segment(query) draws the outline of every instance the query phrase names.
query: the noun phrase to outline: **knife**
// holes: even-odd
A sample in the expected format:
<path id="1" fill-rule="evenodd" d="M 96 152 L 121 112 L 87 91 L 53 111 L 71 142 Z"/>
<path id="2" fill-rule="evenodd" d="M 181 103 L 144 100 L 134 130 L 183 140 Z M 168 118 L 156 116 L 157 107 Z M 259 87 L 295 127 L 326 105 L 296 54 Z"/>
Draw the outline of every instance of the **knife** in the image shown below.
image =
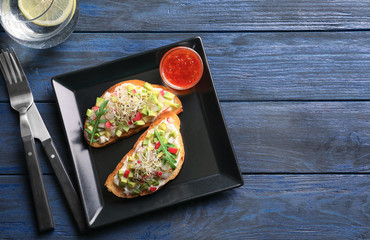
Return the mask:
<path id="1" fill-rule="evenodd" d="M 76 190 L 73 185 L 64 165 L 56 149 L 53 141 L 45 125 L 34 102 L 27 112 L 27 115 L 33 136 L 41 141 L 43 147 L 54 171 L 58 180 L 73 216 L 73 217 L 77 224 L 78 228 L 81 233 L 86 231 L 88 229 L 87 224 L 87 220 L 83 211 L 82 202 Z"/>

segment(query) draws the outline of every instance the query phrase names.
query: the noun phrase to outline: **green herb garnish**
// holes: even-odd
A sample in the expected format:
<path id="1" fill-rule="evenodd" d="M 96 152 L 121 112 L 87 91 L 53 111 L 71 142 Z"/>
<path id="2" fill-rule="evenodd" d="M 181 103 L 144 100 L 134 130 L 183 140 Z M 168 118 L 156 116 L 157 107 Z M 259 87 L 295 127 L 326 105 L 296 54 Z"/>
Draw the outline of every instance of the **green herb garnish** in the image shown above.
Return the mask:
<path id="1" fill-rule="evenodd" d="M 170 166 L 173 170 L 176 169 L 176 164 L 175 166 L 176 161 L 174 155 L 167 151 L 168 147 L 169 144 L 164 142 L 161 135 L 160 134 L 157 130 L 155 126 L 153 124 L 154 132 L 155 134 L 160 143 L 160 145 L 157 152 L 158 154 L 161 150 L 163 153 L 163 164 L 164 166 L 165 162 L 168 162 Z"/>
<path id="2" fill-rule="evenodd" d="M 99 123 L 104 123 L 108 121 L 105 119 L 102 120 L 100 119 L 105 113 L 109 111 L 109 109 L 105 109 L 106 106 L 109 101 L 110 100 L 106 100 L 100 105 L 99 110 L 95 112 L 97 118 L 96 120 L 92 120 L 89 116 L 88 118 L 89 122 L 94 125 L 93 129 L 91 132 L 90 130 L 86 128 L 85 130 L 90 134 L 91 134 L 90 145 L 94 142 L 98 141 L 98 139 L 94 139 L 94 137 L 97 131 Z"/>

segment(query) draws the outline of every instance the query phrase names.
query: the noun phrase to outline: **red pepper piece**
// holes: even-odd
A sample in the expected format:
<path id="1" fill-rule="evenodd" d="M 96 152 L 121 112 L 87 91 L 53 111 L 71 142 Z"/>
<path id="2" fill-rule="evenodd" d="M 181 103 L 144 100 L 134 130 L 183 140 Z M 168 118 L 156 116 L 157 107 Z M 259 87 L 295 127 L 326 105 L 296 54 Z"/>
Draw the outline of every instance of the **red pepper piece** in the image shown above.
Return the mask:
<path id="1" fill-rule="evenodd" d="M 106 124 L 105 125 L 107 128 L 111 128 L 112 126 L 112 124 L 108 121 L 104 123 Z"/>
<path id="2" fill-rule="evenodd" d="M 153 192 L 157 190 L 157 187 L 150 187 L 149 190 Z"/>
<path id="3" fill-rule="evenodd" d="M 122 175 L 126 178 L 128 178 L 130 171 L 131 170 L 125 170 L 124 175 Z"/>
<path id="4" fill-rule="evenodd" d="M 156 175 L 160 177 L 162 174 L 162 172 L 160 171 L 156 171 Z"/>
<path id="5" fill-rule="evenodd" d="M 174 121 L 171 117 L 167 117 L 168 124 L 169 123 L 171 124 L 174 123 Z M 168 109 L 167 107 L 165 111 Z"/>
<path id="6" fill-rule="evenodd" d="M 177 154 L 178 150 L 178 149 L 173 147 L 169 147 L 168 151 L 173 154 Z"/>
<path id="7" fill-rule="evenodd" d="M 137 112 L 135 118 L 131 120 L 134 122 L 138 121 L 142 119 L 142 114 L 139 112 Z"/>
<path id="8" fill-rule="evenodd" d="M 155 148 L 156 149 L 158 149 L 159 148 L 161 144 L 159 140 L 157 143 L 156 141 Z"/>
<path id="9" fill-rule="evenodd" d="M 129 120 L 128 125 L 132 125 L 133 123 L 134 122 L 130 121 Z"/>
<path id="10" fill-rule="evenodd" d="M 95 111 L 99 110 L 99 107 L 97 106 L 95 106 L 91 108 L 93 109 L 91 110 Z"/>

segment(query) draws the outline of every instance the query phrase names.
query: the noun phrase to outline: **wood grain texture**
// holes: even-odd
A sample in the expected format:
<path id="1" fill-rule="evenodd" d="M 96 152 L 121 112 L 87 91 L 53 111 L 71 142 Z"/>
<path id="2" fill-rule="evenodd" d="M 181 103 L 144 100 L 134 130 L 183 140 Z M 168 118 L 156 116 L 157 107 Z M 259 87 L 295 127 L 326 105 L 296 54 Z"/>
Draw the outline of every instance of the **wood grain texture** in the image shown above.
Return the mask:
<path id="1" fill-rule="evenodd" d="M 370 190 L 370 175 L 244 175 L 245 184 L 243 187 L 189 202 L 139 217 L 108 226 L 104 228 L 96 229 L 82 236 L 91 239 L 118 239 L 123 237 L 127 239 L 206 239 L 210 237 L 214 239 L 253 239 L 257 238 L 272 239 L 366 239 L 370 238 L 370 200 L 368 194 Z M 6 239 L 35 239 L 39 237 L 36 231 L 27 185 L 26 176 L 0 176 L 0 235 Z M 56 226 L 55 231 L 41 236 L 46 239 L 76 239 L 77 235 L 65 202 L 52 176 L 45 176 L 47 189 Z M 22 198 L 17 196 L 22 193 Z"/>
<path id="2" fill-rule="evenodd" d="M 149 1 L 145 2 L 113 0 L 108 2 L 95 0 L 96 1 L 80 1 L 81 16 L 77 27 L 77 31 L 219 31 L 298 30 L 357 29 L 369 29 L 370 23 L 369 11 L 370 6 L 366 0 L 351 1 L 347 0 L 325 0 L 321 1 L 289 0 L 239 0 L 227 1 L 223 0 L 211 1 L 204 0 L 198 1 L 181 1 L 169 0 L 158 2 Z M 112 19 L 112 15 L 117 17 Z"/>
<path id="3" fill-rule="evenodd" d="M 91 1 L 81 0 L 79 21 L 76 31 L 149 31 L 153 32 L 160 31 L 256 31 L 279 30 L 322 30 L 345 29 L 369 29 L 370 21 L 369 13 L 370 7 L 367 0 L 328 0 L 316 1 L 294 0 L 239 0 L 227 1 L 223 0 L 209 1 L 205 0 L 197 1 L 186 0 L 182 1 L 169 0 L 161 1 L 147 1 L 143 2 L 115 0 L 105 1 L 95 0 Z"/>
<path id="4" fill-rule="evenodd" d="M 366 101 L 354 102 L 347 102 L 335 101 L 333 102 L 222 102 L 221 105 L 225 119 L 236 155 L 243 173 L 314 173 L 353 172 L 370 172 L 370 102 Z M 0 137 L 0 151 L 3 155 L 0 159 L 0 174 L 22 174 L 26 173 L 23 150 L 18 125 L 18 116 L 7 103 L 0 103 L 0 110 L 4 123 L 7 127 L 3 129 L 3 133 Z M 62 159 L 64 160 L 71 171 L 72 162 L 64 135 L 56 104 L 38 103 L 38 107 L 55 142 Z M 40 161 L 44 173 L 53 173 L 40 145 L 38 145 Z"/>
<path id="5" fill-rule="evenodd" d="M 243 102 L 237 103 L 229 102 L 221 104 L 235 151 L 243 172 L 324 172 L 370 172 L 370 166 L 370 102 L 344 102 L 337 101 L 333 102 Z"/>
<path id="6" fill-rule="evenodd" d="M 54 94 L 50 81 L 51 77 L 63 73 L 97 65 L 109 61 L 156 48 L 168 44 L 199 35 L 202 37 L 209 64 L 220 100 L 230 101 L 235 100 L 339 100 L 356 99 L 366 100 L 370 99 L 369 71 L 370 67 L 370 32 L 323 32 L 291 33 L 280 32 L 276 33 L 180 33 L 118 33 L 74 34 L 64 43 L 58 47 L 41 51 L 23 48 L 11 41 L 4 33 L 0 34 L 0 48 L 14 46 L 28 76 L 36 101 L 54 101 Z M 3 80 L 0 75 L 0 102 L 8 99 Z"/>

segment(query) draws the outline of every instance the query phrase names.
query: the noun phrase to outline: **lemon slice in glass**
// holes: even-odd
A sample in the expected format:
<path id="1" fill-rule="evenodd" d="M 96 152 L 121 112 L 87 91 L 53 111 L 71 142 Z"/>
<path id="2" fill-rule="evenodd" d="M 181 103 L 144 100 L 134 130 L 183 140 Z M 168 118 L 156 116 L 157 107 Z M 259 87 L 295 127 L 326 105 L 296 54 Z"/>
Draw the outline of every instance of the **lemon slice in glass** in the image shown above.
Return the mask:
<path id="1" fill-rule="evenodd" d="M 70 15 L 72 10 L 74 15 L 76 0 L 53 0 L 36 0 L 18 0 L 18 6 L 22 13 L 27 19 L 40 26 L 50 27 L 51 26 L 56 26 L 64 22 Z M 43 15 L 39 17 L 42 13 Z"/>

